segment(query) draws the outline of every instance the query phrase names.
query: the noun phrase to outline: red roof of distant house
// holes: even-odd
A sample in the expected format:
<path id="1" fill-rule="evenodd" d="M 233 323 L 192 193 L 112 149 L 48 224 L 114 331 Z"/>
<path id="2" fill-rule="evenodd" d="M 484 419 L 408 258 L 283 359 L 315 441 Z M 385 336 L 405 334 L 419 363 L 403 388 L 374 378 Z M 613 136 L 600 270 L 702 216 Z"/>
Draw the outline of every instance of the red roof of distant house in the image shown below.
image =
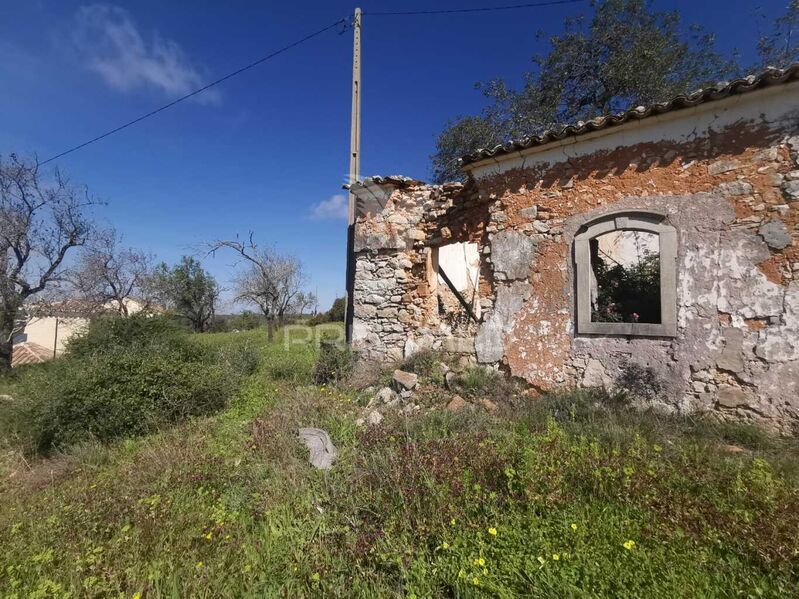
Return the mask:
<path id="1" fill-rule="evenodd" d="M 12 367 L 17 367 L 23 365 L 42 363 L 53 358 L 53 351 L 38 344 L 31 342 L 24 342 L 13 345 L 12 362 Z"/>

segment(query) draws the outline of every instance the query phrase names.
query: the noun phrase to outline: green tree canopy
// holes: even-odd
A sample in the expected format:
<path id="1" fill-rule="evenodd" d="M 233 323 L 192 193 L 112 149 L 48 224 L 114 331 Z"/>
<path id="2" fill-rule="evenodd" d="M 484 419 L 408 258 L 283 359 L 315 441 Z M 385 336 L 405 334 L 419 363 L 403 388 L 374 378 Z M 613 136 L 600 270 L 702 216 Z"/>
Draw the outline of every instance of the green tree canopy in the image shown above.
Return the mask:
<path id="1" fill-rule="evenodd" d="M 770 32 L 759 39 L 758 50 L 763 67 L 774 67 L 783 68 L 794 62 L 799 61 L 799 0 L 791 0 L 785 14 L 776 19 Z"/>
<path id="2" fill-rule="evenodd" d="M 734 60 L 723 59 L 715 50 L 713 35 L 694 25 L 683 29 L 678 11 L 654 11 L 648 0 L 594 0 L 591 4 L 593 14 L 589 21 L 582 17 L 566 19 L 564 33 L 550 38 L 550 52 L 533 58 L 534 70 L 524 73 L 522 86 L 515 90 L 500 78 L 478 85 L 492 103 L 479 115 L 457 119 L 449 123 L 438 138 L 435 153 L 432 157 L 434 177 L 437 182 L 462 178 L 458 163 L 459 158 L 481 147 L 489 147 L 510 139 L 537 133 L 546 128 L 620 111 L 632 105 L 653 103 L 681 93 L 688 92 L 737 73 L 738 68 Z"/>
<path id="3" fill-rule="evenodd" d="M 219 291 L 218 285 L 212 275 L 203 269 L 199 261 L 189 256 L 184 256 L 180 263 L 170 268 L 164 262 L 158 266 L 153 277 L 152 284 L 156 296 L 170 309 L 179 315 L 187 319 L 195 332 L 203 332 L 208 328 L 214 317 Z"/>

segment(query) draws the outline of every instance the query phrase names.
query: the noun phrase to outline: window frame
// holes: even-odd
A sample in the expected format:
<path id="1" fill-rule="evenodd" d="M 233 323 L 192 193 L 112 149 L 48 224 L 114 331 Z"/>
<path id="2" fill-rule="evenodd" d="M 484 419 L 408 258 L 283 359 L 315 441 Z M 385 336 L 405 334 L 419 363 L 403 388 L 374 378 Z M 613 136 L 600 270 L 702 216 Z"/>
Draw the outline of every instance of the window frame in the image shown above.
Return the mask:
<path id="1" fill-rule="evenodd" d="M 608 213 L 583 225 L 573 241 L 574 251 L 576 290 L 576 333 L 580 335 L 610 335 L 644 337 L 675 337 L 677 333 L 676 319 L 677 313 L 677 271 L 676 267 L 677 255 L 677 230 L 665 222 L 667 216 L 663 213 L 638 210 L 625 210 Z M 625 230 L 655 233 L 659 238 L 661 323 L 625 323 L 593 322 L 591 306 L 591 264 L 590 241 L 595 238 L 606 233 Z"/>

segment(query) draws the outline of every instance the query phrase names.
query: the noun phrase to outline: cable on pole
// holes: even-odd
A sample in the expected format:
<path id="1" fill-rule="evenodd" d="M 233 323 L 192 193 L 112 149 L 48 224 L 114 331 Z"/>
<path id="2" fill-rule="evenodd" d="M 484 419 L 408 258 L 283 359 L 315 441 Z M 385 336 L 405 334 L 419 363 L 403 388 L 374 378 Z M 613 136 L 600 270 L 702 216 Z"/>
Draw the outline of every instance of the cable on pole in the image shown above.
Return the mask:
<path id="1" fill-rule="evenodd" d="M 219 84 L 259 65 L 334 28 L 339 28 L 339 34 L 343 33 L 349 26 L 351 19 L 345 18 L 339 20 L 267 55 L 218 79 L 180 97 L 162 106 L 87 141 L 70 148 L 39 163 L 39 165 L 43 165 L 69 154 L 123 130 L 172 107 Z"/>
<path id="2" fill-rule="evenodd" d="M 425 15 L 485 12 L 511 10 L 518 9 L 570 4 L 584 2 L 587 0 L 549 0 L 542 2 L 489 7 L 482 7 L 458 9 L 427 10 L 415 11 L 386 11 L 364 12 L 363 16 L 400 16 Z"/>

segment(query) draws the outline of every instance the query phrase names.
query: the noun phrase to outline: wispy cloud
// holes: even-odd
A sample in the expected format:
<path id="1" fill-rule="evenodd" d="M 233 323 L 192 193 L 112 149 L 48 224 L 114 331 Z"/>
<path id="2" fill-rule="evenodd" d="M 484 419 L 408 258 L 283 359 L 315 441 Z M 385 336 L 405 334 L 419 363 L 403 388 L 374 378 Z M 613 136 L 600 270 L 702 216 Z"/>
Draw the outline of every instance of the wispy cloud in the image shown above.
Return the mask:
<path id="1" fill-rule="evenodd" d="M 316 220 L 348 220 L 348 197 L 344 194 L 337 194 L 332 196 L 328 199 L 317 203 L 312 206 L 310 217 Z"/>
<path id="2" fill-rule="evenodd" d="M 75 16 L 75 26 L 72 39 L 81 57 L 89 68 L 99 74 L 108 85 L 123 92 L 147 88 L 159 90 L 171 98 L 183 95 L 203 85 L 205 79 L 199 68 L 192 63 L 177 42 L 162 37 L 154 31 L 148 39 L 141 33 L 127 11 L 114 5 L 97 4 L 80 7 Z M 209 90 L 197 96 L 197 100 L 203 102 L 219 101 L 220 96 L 216 90 Z"/>

